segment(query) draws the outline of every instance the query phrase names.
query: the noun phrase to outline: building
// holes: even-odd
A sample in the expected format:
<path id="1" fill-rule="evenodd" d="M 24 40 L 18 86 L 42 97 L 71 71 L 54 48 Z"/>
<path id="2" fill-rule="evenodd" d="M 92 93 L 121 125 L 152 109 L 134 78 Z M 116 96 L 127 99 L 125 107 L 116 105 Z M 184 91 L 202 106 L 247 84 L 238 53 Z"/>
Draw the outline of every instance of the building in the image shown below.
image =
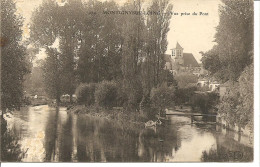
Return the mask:
<path id="1" fill-rule="evenodd" d="M 167 69 L 173 73 L 173 75 L 175 75 L 182 72 L 188 72 L 193 74 L 197 76 L 198 77 L 198 81 L 195 86 L 200 87 L 208 88 L 209 93 L 210 92 L 217 91 L 218 93 L 220 86 L 220 85 L 214 78 L 210 78 L 208 74 L 208 71 L 203 68 L 202 64 L 199 64 L 195 58 L 192 53 L 184 53 L 184 48 L 180 47 L 182 46 L 177 42 L 176 47 L 172 50 L 172 54 L 170 55 L 166 54 L 164 55 L 165 65 L 165 69 Z"/>
<path id="2" fill-rule="evenodd" d="M 191 72 L 196 74 L 194 75 L 198 75 L 201 69 L 201 68 L 197 61 L 194 57 L 192 53 L 185 53 L 183 52 L 184 48 L 183 49 L 177 41 L 176 47 L 172 49 L 172 54 L 170 55 L 166 54 L 164 55 L 165 65 L 165 69 L 171 70 L 170 71 L 174 74 L 176 74 L 180 72 Z"/>

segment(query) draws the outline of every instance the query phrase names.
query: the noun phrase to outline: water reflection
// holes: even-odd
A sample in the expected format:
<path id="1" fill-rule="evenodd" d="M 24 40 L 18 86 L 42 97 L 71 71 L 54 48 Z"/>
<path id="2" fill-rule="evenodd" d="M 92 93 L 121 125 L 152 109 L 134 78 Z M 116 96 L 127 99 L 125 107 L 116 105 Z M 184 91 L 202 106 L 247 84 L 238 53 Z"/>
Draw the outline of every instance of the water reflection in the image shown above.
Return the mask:
<path id="1" fill-rule="evenodd" d="M 241 141 L 246 141 L 245 137 L 239 138 L 233 133 L 229 133 L 216 131 L 216 126 L 208 125 L 190 125 L 190 118 L 179 116 L 175 116 L 169 117 L 170 121 L 164 126 L 159 127 L 155 129 L 135 128 L 130 128 L 126 125 L 123 125 L 116 121 L 110 121 L 105 119 L 89 117 L 84 115 L 80 115 L 68 114 L 64 108 L 57 109 L 46 106 L 24 108 L 21 112 L 15 112 L 8 122 L 9 129 L 15 131 L 17 136 L 20 136 L 21 150 L 27 154 L 21 161 L 38 162 L 46 161 L 49 162 L 127 162 L 161 162 L 206 161 L 252 161 L 254 149 Z"/>

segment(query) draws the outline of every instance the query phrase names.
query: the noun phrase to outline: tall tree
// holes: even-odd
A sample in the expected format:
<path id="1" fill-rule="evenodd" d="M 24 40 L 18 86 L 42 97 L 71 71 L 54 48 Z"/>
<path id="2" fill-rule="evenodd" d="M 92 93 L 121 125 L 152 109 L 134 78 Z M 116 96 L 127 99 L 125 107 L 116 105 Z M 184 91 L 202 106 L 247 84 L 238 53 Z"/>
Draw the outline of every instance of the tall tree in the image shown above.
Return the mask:
<path id="1" fill-rule="evenodd" d="M 119 8 L 117 4 L 114 1 L 101 3 L 100 1 L 92 0 L 87 3 L 84 7 L 86 12 L 82 18 L 82 25 L 85 25 L 80 28 L 80 43 L 78 53 L 79 58 L 77 71 L 81 82 L 99 82 L 103 80 L 110 80 L 118 78 L 121 76 L 121 72 L 120 68 L 122 41 L 121 34 L 121 30 L 120 17 L 116 15 L 102 14 L 108 9 L 117 11 Z M 92 12 L 92 14 L 88 13 Z"/>
<path id="2" fill-rule="evenodd" d="M 128 106 L 131 109 L 136 109 L 142 98 L 142 92 L 141 75 L 142 58 L 144 55 L 144 36 L 145 28 L 144 19 L 142 15 L 125 15 L 122 24 L 122 36 L 123 40 L 122 51 L 122 61 L 121 66 L 124 83 L 124 88 L 128 95 Z M 132 1 L 124 5 L 123 10 L 130 11 L 141 11 L 141 4 L 140 0 L 136 2 Z"/>
<path id="3" fill-rule="evenodd" d="M 71 98 L 75 90 L 75 79 L 76 81 L 75 72 L 75 58 L 76 56 L 75 51 L 78 45 L 78 31 L 77 27 L 81 22 L 78 16 L 82 15 L 82 10 L 81 12 L 82 5 L 81 1 L 77 0 L 70 0 L 63 6 L 59 6 L 55 1 L 51 0 L 44 0 L 42 4 L 39 8 L 34 11 L 32 19 L 31 30 L 31 39 L 33 43 L 36 47 L 40 47 L 49 50 L 49 54 L 54 54 L 52 50 L 50 53 L 50 47 L 55 47 L 59 49 L 55 52 L 60 52 L 59 58 L 61 69 L 59 69 L 59 73 L 56 73 L 54 70 L 52 73 L 46 72 L 45 75 L 50 74 L 59 74 L 59 76 L 61 89 L 57 90 L 61 96 L 64 93 L 69 94 Z M 56 65 L 58 64 L 53 63 L 54 67 L 50 67 L 50 69 L 56 70 Z M 46 90 L 49 90 L 51 85 L 47 85 Z M 54 76 L 50 76 L 51 79 Z M 54 88 L 57 88 L 53 84 Z M 44 77 L 48 78 L 47 76 Z"/>
<path id="4" fill-rule="evenodd" d="M 8 109 L 19 108 L 21 104 L 23 95 L 23 87 L 24 75 L 29 72 L 28 67 L 28 63 L 26 60 L 26 50 L 25 46 L 21 45 L 22 35 L 22 30 L 23 20 L 20 16 L 16 14 L 16 8 L 15 3 L 11 0 L 1 0 L 1 110 L 4 111 L 8 108 Z"/>
<path id="5" fill-rule="evenodd" d="M 47 95 L 51 98 L 56 99 L 56 103 L 59 104 L 60 100 L 60 96 L 62 95 L 62 91 L 61 84 L 62 86 L 61 75 L 62 71 L 60 57 L 60 53 L 56 50 L 58 49 L 51 48 L 47 48 L 46 53 L 47 53 L 47 57 L 42 67 L 43 71 L 43 76 L 44 80 L 45 88 Z"/>
<path id="6" fill-rule="evenodd" d="M 7 133 L 5 133 L 7 129 L 7 123 L 3 116 L 4 113 L 7 112 L 7 109 L 19 109 L 22 102 L 23 94 L 23 86 L 24 76 L 29 72 L 27 63 L 26 58 L 26 51 L 25 46 L 23 46 L 21 42 L 22 38 L 22 29 L 23 21 L 21 17 L 16 14 L 16 8 L 15 3 L 11 0 L 1 0 L 1 37 L 1 51 L 1 64 L 0 66 L 1 70 L 0 77 L 1 75 L 0 88 L 1 92 L 0 97 L 0 107 L 1 112 L 0 121 L 0 150 L 1 148 L 0 156 L 1 160 L 6 161 L 9 157 L 14 158 L 11 160 L 20 160 L 17 155 L 20 151 L 12 137 Z M 11 153 L 7 151 L 11 149 L 15 150 L 17 152 L 9 154 Z"/>
<path id="7" fill-rule="evenodd" d="M 76 50 L 78 46 L 78 38 L 79 30 L 78 26 L 83 22 L 79 16 L 83 14 L 82 10 L 83 6 L 83 4 L 78 0 L 70 0 L 63 6 L 59 7 L 59 13 L 60 18 L 64 18 L 63 22 L 60 22 L 59 27 L 59 49 L 61 53 L 60 58 L 62 71 L 61 75 L 62 85 L 62 92 L 70 95 L 70 102 L 72 102 L 72 96 L 75 91 L 76 83 L 76 78 L 75 74 L 76 66 Z"/>
<path id="8" fill-rule="evenodd" d="M 223 4 L 219 8 L 220 17 L 220 21 L 217 27 L 217 32 L 215 36 L 215 40 L 217 44 L 212 50 L 202 54 L 203 57 L 202 60 L 204 67 L 210 71 L 212 75 L 219 76 L 223 82 L 228 81 L 226 80 L 236 81 L 246 66 L 252 63 L 253 57 L 253 0 L 243 0 L 239 1 L 233 0 L 222 0 Z M 214 61 L 207 61 L 210 59 L 214 59 Z"/>
<path id="9" fill-rule="evenodd" d="M 169 0 L 153 0 L 151 7 L 150 5 L 149 11 L 158 11 L 158 13 L 149 15 L 147 19 L 148 38 L 147 45 L 148 56 L 147 54 L 148 61 L 153 65 L 148 67 L 152 67 L 152 72 L 153 86 L 157 86 L 161 82 L 161 78 L 164 66 L 163 57 L 167 49 L 168 42 L 167 41 L 167 34 L 170 29 L 169 28 L 170 21 L 171 17 L 172 4 L 169 3 Z"/>
<path id="10" fill-rule="evenodd" d="M 59 29 L 60 29 L 59 25 L 63 22 L 63 18 L 60 18 L 59 12 L 60 12 L 58 4 L 53 0 L 44 0 L 43 2 L 32 14 L 31 22 L 30 27 L 30 40 L 34 45 L 37 48 L 45 48 L 45 49 L 50 46 L 52 46 L 55 41 L 59 36 Z"/>

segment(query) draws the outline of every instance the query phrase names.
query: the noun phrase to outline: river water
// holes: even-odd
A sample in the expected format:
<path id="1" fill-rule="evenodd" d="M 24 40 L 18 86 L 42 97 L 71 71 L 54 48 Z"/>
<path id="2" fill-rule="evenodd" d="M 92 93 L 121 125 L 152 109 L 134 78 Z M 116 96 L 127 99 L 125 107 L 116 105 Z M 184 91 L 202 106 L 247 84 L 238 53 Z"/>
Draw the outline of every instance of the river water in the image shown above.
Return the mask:
<path id="1" fill-rule="evenodd" d="M 169 120 L 166 124 L 155 129 L 135 128 L 127 125 L 123 125 L 118 122 L 100 118 L 89 117 L 85 115 L 68 114 L 65 108 L 56 109 L 43 105 L 44 106 L 28 107 L 24 108 L 20 111 L 16 111 L 6 117 L 8 124 L 8 129 L 13 132 L 18 139 L 21 151 L 26 154 L 21 160 L 25 162 L 120 162 L 173 162 L 228 161 L 241 161 L 245 162 L 253 160 L 253 148 L 248 137 L 239 135 L 237 133 L 224 130 L 215 125 L 199 124 L 191 124 L 190 118 L 183 116 L 169 116 Z"/>

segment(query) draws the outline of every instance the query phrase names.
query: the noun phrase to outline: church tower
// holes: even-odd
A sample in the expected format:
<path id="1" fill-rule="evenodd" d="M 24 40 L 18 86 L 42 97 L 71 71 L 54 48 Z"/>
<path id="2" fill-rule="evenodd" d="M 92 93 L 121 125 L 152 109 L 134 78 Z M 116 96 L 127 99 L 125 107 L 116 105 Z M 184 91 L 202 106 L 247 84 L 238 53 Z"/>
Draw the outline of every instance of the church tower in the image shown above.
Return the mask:
<path id="1" fill-rule="evenodd" d="M 171 57 L 175 63 L 182 65 L 184 61 L 183 60 L 183 49 L 177 41 L 176 47 L 173 49 L 172 50 L 172 57 Z"/>

